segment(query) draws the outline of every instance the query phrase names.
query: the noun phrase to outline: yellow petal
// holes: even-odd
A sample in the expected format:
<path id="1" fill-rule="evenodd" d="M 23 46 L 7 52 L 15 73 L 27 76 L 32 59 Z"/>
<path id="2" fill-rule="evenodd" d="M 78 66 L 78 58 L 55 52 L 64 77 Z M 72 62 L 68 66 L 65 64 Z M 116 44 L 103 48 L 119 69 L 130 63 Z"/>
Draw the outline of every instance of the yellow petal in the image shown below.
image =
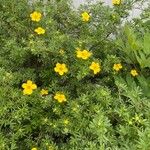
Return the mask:
<path id="1" fill-rule="evenodd" d="M 62 64 L 63 70 L 64 72 L 68 72 L 68 69 L 65 64 Z"/>
<path id="2" fill-rule="evenodd" d="M 32 85 L 32 81 L 31 80 L 27 80 L 27 85 Z"/>
<path id="3" fill-rule="evenodd" d="M 31 88 L 32 86 L 32 89 L 37 89 L 37 85 L 36 84 L 32 84 Z"/>
<path id="4" fill-rule="evenodd" d="M 58 100 L 56 99 L 58 99 L 58 95 L 56 94 L 54 97 L 54 99 Z"/>
<path id="5" fill-rule="evenodd" d="M 61 65 L 62 64 L 58 63 L 57 62 L 56 67 L 60 67 Z"/>
<path id="6" fill-rule="evenodd" d="M 33 91 L 32 89 L 24 89 L 23 92 L 24 95 L 31 95 Z"/>
<path id="7" fill-rule="evenodd" d="M 62 75 L 61 76 L 65 73 L 62 71 L 57 72 L 60 74 L 58 75 Z"/>
<path id="8" fill-rule="evenodd" d="M 80 58 L 81 58 L 82 54 L 82 52 L 78 50 L 77 53 L 77 57 Z"/>
<path id="9" fill-rule="evenodd" d="M 33 148 L 30 150 L 37 150 L 37 148 Z"/>
<path id="10" fill-rule="evenodd" d="M 43 95 L 48 95 L 48 90 L 42 89 L 40 92 L 40 93 L 43 97 Z"/>
<path id="11" fill-rule="evenodd" d="M 56 66 L 54 69 L 55 72 L 58 72 L 58 68 Z"/>
<path id="12" fill-rule="evenodd" d="M 22 85 L 22 89 L 23 87 L 25 89 L 27 86 L 26 82 L 25 84 L 24 82 Z"/>
<path id="13" fill-rule="evenodd" d="M 65 74 L 66 73 L 68 72 L 68 68 L 66 66 L 64 69 Z"/>

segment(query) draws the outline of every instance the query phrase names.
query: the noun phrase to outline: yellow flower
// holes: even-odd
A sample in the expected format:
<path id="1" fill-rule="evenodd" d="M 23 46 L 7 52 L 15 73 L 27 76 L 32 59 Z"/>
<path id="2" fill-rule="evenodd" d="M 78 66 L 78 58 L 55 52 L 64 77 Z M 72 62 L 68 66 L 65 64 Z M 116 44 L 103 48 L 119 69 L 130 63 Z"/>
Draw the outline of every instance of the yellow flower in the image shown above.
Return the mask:
<path id="1" fill-rule="evenodd" d="M 94 71 L 94 74 L 96 74 L 100 72 L 101 71 L 100 64 L 95 62 L 92 62 L 92 63 L 89 68 Z"/>
<path id="2" fill-rule="evenodd" d="M 68 69 L 64 63 L 63 64 L 57 63 L 55 69 L 54 67 L 54 71 L 60 73 L 58 74 L 62 76 L 63 74 L 68 72 Z"/>
<path id="3" fill-rule="evenodd" d="M 36 33 L 40 35 L 40 34 L 44 34 L 45 33 L 45 29 L 41 28 L 43 27 L 39 27 L 34 30 Z"/>
<path id="4" fill-rule="evenodd" d="M 60 93 L 56 93 L 54 97 L 54 99 L 55 99 L 60 103 L 67 101 L 66 100 L 66 99 L 65 95 Z"/>
<path id="5" fill-rule="evenodd" d="M 118 70 L 122 69 L 122 67 L 121 63 L 117 63 L 119 64 L 114 64 L 113 69 L 116 71 L 120 71 Z"/>
<path id="6" fill-rule="evenodd" d="M 30 14 L 30 17 L 32 21 L 40 22 L 38 21 L 40 21 L 42 16 L 40 12 L 34 11 L 34 12 Z"/>
<path id="7" fill-rule="evenodd" d="M 121 0 L 112 0 L 113 5 L 119 5 L 121 2 Z"/>
<path id="8" fill-rule="evenodd" d="M 92 53 L 86 50 L 81 51 L 80 49 L 77 49 L 77 58 L 81 58 L 85 60 L 89 58 L 92 54 Z"/>
<path id="9" fill-rule="evenodd" d="M 82 16 L 82 20 L 85 22 L 88 22 L 90 18 L 90 15 L 86 12 L 84 12 L 80 15 Z"/>
<path id="10" fill-rule="evenodd" d="M 35 148 L 30 149 L 33 150 L 37 150 L 37 148 L 33 147 Z"/>
<path id="11" fill-rule="evenodd" d="M 25 95 L 31 95 L 34 89 L 37 89 L 37 85 L 36 84 L 32 84 L 34 83 L 30 80 L 28 80 L 27 83 L 23 83 L 22 86 L 23 90 L 24 88 L 23 93 Z"/>
<path id="12" fill-rule="evenodd" d="M 48 95 L 48 90 L 42 89 L 40 92 L 40 93 L 43 97 L 43 95 Z"/>
<path id="13" fill-rule="evenodd" d="M 134 69 L 133 68 L 130 72 L 133 77 L 138 76 L 138 72 Z"/>

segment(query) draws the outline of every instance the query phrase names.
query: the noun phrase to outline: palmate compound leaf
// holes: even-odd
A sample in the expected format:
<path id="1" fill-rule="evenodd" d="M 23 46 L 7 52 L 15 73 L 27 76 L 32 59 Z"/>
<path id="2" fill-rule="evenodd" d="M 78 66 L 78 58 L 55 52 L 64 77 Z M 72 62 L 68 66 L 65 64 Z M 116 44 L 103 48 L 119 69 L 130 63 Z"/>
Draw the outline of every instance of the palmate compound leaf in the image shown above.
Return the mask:
<path id="1" fill-rule="evenodd" d="M 137 49 L 139 50 L 134 51 L 136 58 L 142 69 L 143 68 L 149 67 L 150 69 L 150 34 L 148 33 L 147 33 L 144 35 L 144 39 L 141 43 L 142 49 Z"/>
<path id="2" fill-rule="evenodd" d="M 144 52 L 148 55 L 150 55 L 150 33 L 146 33 L 144 36 Z"/>
<path id="3" fill-rule="evenodd" d="M 145 55 L 143 51 L 135 51 L 135 55 L 137 60 L 141 67 L 142 68 L 150 67 L 150 57 L 148 56 L 146 56 L 146 53 Z"/>
<path id="4" fill-rule="evenodd" d="M 130 26 L 126 25 L 125 25 L 122 32 L 121 32 L 120 36 L 117 40 L 116 43 L 119 48 L 119 50 L 123 51 L 123 52 L 125 56 L 125 58 L 124 58 L 127 63 L 132 63 L 137 61 L 136 58 L 135 54 L 133 53 L 136 51 L 139 49 L 140 49 L 139 41 L 137 40 L 136 35 L 133 30 L 132 30 Z"/>
<path id="5" fill-rule="evenodd" d="M 142 75 L 137 78 L 139 83 L 140 83 L 140 85 L 142 88 L 142 92 L 143 92 L 145 96 L 150 97 L 150 91 L 149 93 L 150 89 L 150 78 L 146 78 Z"/>

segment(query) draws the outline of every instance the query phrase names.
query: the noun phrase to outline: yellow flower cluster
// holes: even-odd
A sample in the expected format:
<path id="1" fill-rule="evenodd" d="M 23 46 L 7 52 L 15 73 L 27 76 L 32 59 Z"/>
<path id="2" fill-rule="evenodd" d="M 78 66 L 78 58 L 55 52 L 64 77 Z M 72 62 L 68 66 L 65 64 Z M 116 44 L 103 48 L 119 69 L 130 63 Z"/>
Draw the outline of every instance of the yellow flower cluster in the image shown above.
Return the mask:
<path id="1" fill-rule="evenodd" d="M 33 90 L 37 89 L 37 85 L 35 84 L 30 80 L 26 81 L 28 82 L 22 84 L 23 92 L 24 95 L 31 95 L 33 91 Z M 80 59 L 86 60 L 90 58 L 92 54 L 93 53 L 88 50 L 84 49 L 85 50 L 81 50 L 80 48 L 77 48 L 76 51 L 76 57 Z M 53 70 L 61 76 L 67 73 L 68 71 L 68 69 L 65 63 L 56 63 L 56 65 Z M 100 63 L 93 61 L 89 67 L 89 69 L 93 71 L 94 75 L 98 74 L 101 70 L 101 66 Z M 35 22 L 39 22 L 41 20 L 42 16 L 43 15 L 39 12 L 35 11 L 34 12 L 30 14 L 30 16 L 31 20 Z M 57 92 L 54 96 L 54 99 L 58 101 L 59 103 L 63 103 L 63 102 L 67 101 L 66 97 L 64 93 Z M 81 14 L 83 23 L 84 22 L 88 22 L 89 21 L 91 17 L 88 12 L 87 13 L 86 11 Z M 117 71 L 117 72 L 119 71 L 123 68 L 121 63 L 115 63 L 113 66 L 113 70 Z M 45 29 L 42 28 L 42 27 L 38 27 L 33 31 L 36 32 L 38 35 L 45 34 Z M 45 96 L 48 95 L 48 90 L 44 89 L 41 89 L 40 94 L 41 96 Z M 138 72 L 134 69 L 133 68 L 130 72 L 130 73 L 133 77 L 138 76 Z M 119 5 L 121 2 L 121 0 L 112 0 L 112 3 L 115 5 Z M 58 52 L 63 55 L 64 54 L 64 50 L 62 49 Z M 68 120 L 65 120 L 64 124 L 68 124 Z M 37 150 L 37 148 L 32 148 L 32 150 Z"/>
<path id="2" fill-rule="evenodd" d="M 31 80 L 27 80 L 27 82 L 22 84 L 23 92 L 24 95 L 31 95 L 33 92 L 33 90 L 37 89 L 37 85 L 32 82 Z M 42 96 L 47 95 L 48 95 L 48 90 L 42 89 L 40 92 L 40 93 Z"/>
<path id="3" fill-rule="evenodd" d="M 31 95 L 32 94 L 34 89 L 37 89 L 37 85 L 35 84 L 30 80 L 26 81 L 28 82 L 22 84 L 22 88 L 24 89 L 23 92 L 24 95 Z M 62 93 L 57 92 L 54 97 L 54 99 L 55 99 L 60 103 L 67 101 L 66 100 L 66 98 L 64 94 Z M 40 92 L 41 96 L 48 95 L 48 90 L 44 89 L 43 88 Z M 35 149 L 34 147 L 33 150 Z"/>
<path id="4" fill-rule="evenodd" d="M 87 60 L 92 54 L 92 52 L 90 52 L 87 50 L 82 50 L 79 48 L 77 48 L 77 52 L 76 50 L 77 56 L 76 54 L 77 58 L 82 58 L 80 59 Z M 93 74 L 96 74 L 100 72 L 101 70 L 100 64 L 95 62 L 92 62 L 89 68 L 95 73 Z"/>
<path id="5" fill-rule="evenodd" d="M 113 65 L 113 69 L 118 72 L 119 71 L 121 71 L 119 70 L 123 68 L 121 63 L 118 63 Z M 138 76 L 138 73 L 136 69 L 132 69 L 130 72 L 130 74 L 134 77 Z"/>
<path id="6" fill-rule="evenodd" d="M 29 15 L 31 16 L 30 17 L 32 21 L 39 22 L 41 20 L 42 14 L 39 12 L 35 11 Z M 36 32 L 39 36 L 41 34 L 45 34 L 45 29 L 41 28 L 43 27 L 39 27 L 35 29 L 34 32 Z"/>

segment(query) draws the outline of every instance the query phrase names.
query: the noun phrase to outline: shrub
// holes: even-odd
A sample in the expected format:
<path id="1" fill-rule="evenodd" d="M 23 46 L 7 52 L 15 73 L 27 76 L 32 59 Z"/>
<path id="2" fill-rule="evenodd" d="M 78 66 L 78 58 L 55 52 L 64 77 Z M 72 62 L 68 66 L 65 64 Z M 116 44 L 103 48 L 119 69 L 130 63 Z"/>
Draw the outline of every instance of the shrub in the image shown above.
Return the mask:
<path id="1" fill-rule="evenodd" d="M 149 74 L 150 70 L 149 63 L 149 27 L 142 16 L 140 21 L 135 19 L 133 24 L 129 23 L 123 28 L 122 19 L 127 17 L 134 4 L 137 1 L 123 1 L 118 4 L 118 2 L 111 8 L 100 2 L 81 6 L 78 10 L 73 9 L 70 1 L 62 0 L 49 1 L 45 4 L 39 1 L 29 5 L 28 1 L 22 0 L 8 0 L 6 1 L 0 0 L 1 14 L 1 28 L 0 75 L 0 99 L 1 103 L 0 108 L 0 150 L 25 150 L 29 149 L 36 150 L 55 150 L 59 149 L 68 150 L 99 150 L 131 149 L 148 150 L 150 138 L 149 134 L 150 130 L 149 124 L 150 120 L 150 106 L 149 97 L 150 83 Z M 138 28 L 140 27 L 143 32 Z"/>

